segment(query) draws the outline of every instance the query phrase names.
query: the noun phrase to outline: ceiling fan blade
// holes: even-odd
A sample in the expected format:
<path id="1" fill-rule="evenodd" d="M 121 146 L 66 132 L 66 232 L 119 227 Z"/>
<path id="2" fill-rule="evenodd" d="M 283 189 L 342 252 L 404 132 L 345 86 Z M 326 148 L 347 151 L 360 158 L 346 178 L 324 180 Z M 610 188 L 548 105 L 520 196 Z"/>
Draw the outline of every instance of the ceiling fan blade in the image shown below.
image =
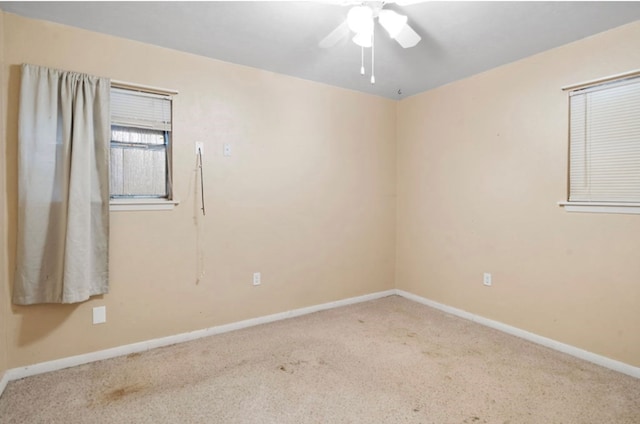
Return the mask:
<path id="1" fill-rule="evenodd" d="M 402 29 L 406 26 L 407 22 L 407 16 L 398 14 L 398 13 L 392 10 L 384 9 L 379 11 L 378 21 L 382 26 L 388 33 L 391 38 L 395 38 Z"/>
<path id="2" fill-rule="evenodd" d="M 424 3 L 428 1 L 429 0 L 394 0 L 396 1 L 388 2 L 384 2 L 387 3 L 395 3 L 401 7 L 408 6 L 415 4 Z"/>
<path id="3" fill-rule="evenodd" d="M 400 31 L 394 39 L 404 48 L 409 48 L 414 46 L 422 39 L 407 23 Z"/>
<path id="4" fill-rule="evenodd" d="M 329 5 L 345 6 L 358 5 L 362 3 L 362 1 L 360 0 L 312 0 L 317 3 L 321 3 Z"/>
<path id="5" fill-rule="evenodd" d="M 344 22 L 339 25 L 318 43 L 319 47 L 324 49 L 333 47 L 337 44 L 342 40 L 348 37 L 350 33 L 346 19 Z"/>

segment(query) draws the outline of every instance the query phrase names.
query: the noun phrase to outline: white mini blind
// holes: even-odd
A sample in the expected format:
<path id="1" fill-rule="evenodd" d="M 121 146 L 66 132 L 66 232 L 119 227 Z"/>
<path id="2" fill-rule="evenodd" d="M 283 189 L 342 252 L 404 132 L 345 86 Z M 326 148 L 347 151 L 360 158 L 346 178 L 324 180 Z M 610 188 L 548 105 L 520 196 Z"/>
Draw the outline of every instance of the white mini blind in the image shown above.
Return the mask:
<path id="1" fill-rule="evenodd" d="M 171 147 L 172 111 L 172 96 L 146 92 L 133 89 L 111 87 L 111 127 L 110 172 L 110 192 L 112 198 L 164 198 L 171 199 L 172 194 L 171 181 Z"/>
<path id="2" fill-rule="evenodd" d="M 570 92 L 570 144 L 569 201 L 614 202 L 640 203 L 640 78 L 637 77 Z"/>
<path id="3" fill-rule="evenodd" d="M 111 124 L 120 126 L 151 129 L 165 131 L 171 131 L 171 107 L 172 101 L 170 96 L 165 96 L 156 94 L 117 88 L 111 88 Z"/>

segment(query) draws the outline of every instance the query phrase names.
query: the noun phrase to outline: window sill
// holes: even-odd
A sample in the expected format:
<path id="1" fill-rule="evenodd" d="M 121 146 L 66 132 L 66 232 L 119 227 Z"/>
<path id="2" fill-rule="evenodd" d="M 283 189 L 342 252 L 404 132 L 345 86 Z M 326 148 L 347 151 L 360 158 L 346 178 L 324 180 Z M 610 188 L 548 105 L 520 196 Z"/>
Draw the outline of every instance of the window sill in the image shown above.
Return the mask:
<path id="1" fill-rule="evenodd" d="M 565 211 L 570 212 L 597 213 L 624 214 L 640 214 L 640 203 L 625 203 L 603 202 L 576 202 L 560 201 L 557 205 L 564 207 Z"/>
<path id="2" fill-rule="evenodd" d="M 110 211 L 141 211 L 164 210 L 173 210 L 180 202 L 176 200 L 156 199 L 112 199 L 110 202 Z"/>

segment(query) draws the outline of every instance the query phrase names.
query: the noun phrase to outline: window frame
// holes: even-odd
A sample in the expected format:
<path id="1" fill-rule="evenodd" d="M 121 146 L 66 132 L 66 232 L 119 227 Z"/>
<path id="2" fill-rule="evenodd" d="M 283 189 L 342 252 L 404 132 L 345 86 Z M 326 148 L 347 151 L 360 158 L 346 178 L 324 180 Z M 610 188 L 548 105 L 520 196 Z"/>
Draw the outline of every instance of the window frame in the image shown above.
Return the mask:
<path id="1" fill-rule="evenodd" d="M 569 106 L 568 109 L 568 120 L 569 126 L 567 134 L 567 155 L 567 163 L 566 200 L 558 202 L 559 206 L 563 207 L 565 211 L 570 212 L 598 213 L 621 214 L 640 214 L 640 202 L 604 201 L 570 201 L 570 174 L 571 152 L 569 148 L 571 137 L 571 111 Z M 606 87 L 606 85 L 633 79 L 640 79 L 640 69 L 620 74 L 563 87 L 562 90 L 570 93 L 595 88 L 601 86 Z M 571 94 L 568 95 L 568 105 L 571 103 Z"/>
<path id="2" fill-rule="evenodd" d="M 175 96 L 179 91 L 155 87 L 135 84 L 119 81 L 111 80 L 111 89 L 117 89 L 135 91 L 148 94 L 164 96 L 168 97 L 171 102 L 171 128 L 168 141 L 166 147 L 167 169 L 166 174 L 168 187 L 167 188 L 167 197 L 111 197 L 111 190 L 110 193 L 110 211 L 141 211 L 164 210 L 173 210 L 180 202 L 176 200 L 172 182 L 173 180 L 173 155 L 174 133 L 173 116 Z M 109 131 L 111 132 L 112 124 L 110 123 Z M 111 150 L 111 141 L 109 147 Z"/>

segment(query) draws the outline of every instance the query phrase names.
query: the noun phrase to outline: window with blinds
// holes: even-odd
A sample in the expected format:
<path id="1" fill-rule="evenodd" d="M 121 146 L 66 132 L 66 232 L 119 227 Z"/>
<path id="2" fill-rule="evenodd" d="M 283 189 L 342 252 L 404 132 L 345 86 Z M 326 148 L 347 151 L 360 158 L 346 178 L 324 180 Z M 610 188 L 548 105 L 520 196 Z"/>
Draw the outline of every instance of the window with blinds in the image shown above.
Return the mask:
<path id="1" fill-rule="evenodd" d="M 640 204 L 640 77 L 635 77 L 606 83 L 570 92 L 570 139 L 569 202 L 582 202 L 628 204 Z"/>
<path id="2" fill-rule="evenodd" d="M 170 163 L 172 100 L 170 96 L 118 88 L 111 88 L 111 140 L 110 189 L 112 199 L 145 198 L 172 199 Z"/>

